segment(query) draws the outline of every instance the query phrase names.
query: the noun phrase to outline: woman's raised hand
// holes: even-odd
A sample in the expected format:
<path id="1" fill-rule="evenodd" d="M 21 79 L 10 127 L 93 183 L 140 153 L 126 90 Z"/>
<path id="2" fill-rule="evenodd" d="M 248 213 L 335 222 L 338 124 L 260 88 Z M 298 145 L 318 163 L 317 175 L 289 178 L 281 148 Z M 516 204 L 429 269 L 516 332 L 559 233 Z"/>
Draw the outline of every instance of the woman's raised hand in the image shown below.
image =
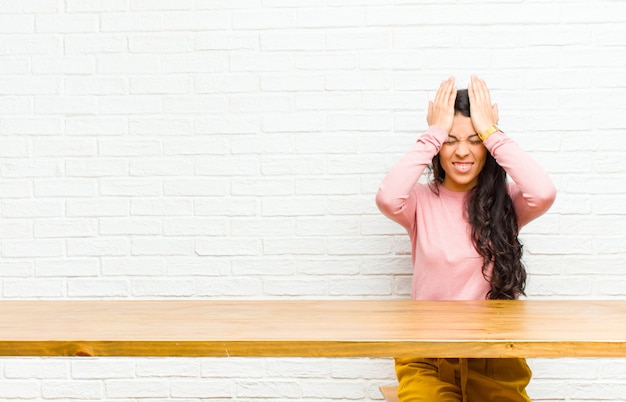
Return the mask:
<path id="1" fill-rule="evenodd" d="M 489 90 L 485 82 L 481 79 L 474 75 L 472 75 L 468 87 L 468 92 L 470 103 L 470 109 L 471 119 L 474 129 L 479 134 L 483 133 L 488 129 L 497 124 L 499 118 L 497 105 L 491 103 L 490 94 Z"/>
<path id="2" fill-rule="evenodd" d="M 454 105 L 457 92 L 454 77 L 450 77 L 450 78 L 442 82 L 436 94 L 434 101 L 429 101 L 427 117 L 427 122 L 429 126 L 437 126 L 449 133 L 452 127 L 454 119 Z"/>

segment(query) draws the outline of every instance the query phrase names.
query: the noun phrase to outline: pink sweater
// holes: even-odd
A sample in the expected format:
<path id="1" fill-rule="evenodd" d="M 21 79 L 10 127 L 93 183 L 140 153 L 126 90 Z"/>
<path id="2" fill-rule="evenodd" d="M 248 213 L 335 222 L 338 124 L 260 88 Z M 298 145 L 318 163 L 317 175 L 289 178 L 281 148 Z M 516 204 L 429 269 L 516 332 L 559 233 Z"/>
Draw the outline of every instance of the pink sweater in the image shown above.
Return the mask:
<path id="1" fill-rule="evenodd" d="M 383 214 L 405 227 L 411 240 L 413 267 L 412 298 L 419 300 L 484 300 L 491 286 L 482 273 L 482 258 L 474 248 L 471 238 L 471 228 L 465 216 L 465 192 L 452 192 L 439 185 L 439 195 L 433 193 L 427 184 L 417 183 L 421 175 L 448 136 L 445 130 L 432 126 L 421 136 L 409 152 L 403 156 L 382 181 L 376 197 L 376 203 Z M 556 195 L 555 187 L 543 169 L 511 139 L 504 133 L 498 132 L 491 135 L 484 144 L 499 165 L 504 168 L 512 180 L 509 184 L 509 190 L 518 218 L 519 228 L 541 215 L 552 205 Z"/>

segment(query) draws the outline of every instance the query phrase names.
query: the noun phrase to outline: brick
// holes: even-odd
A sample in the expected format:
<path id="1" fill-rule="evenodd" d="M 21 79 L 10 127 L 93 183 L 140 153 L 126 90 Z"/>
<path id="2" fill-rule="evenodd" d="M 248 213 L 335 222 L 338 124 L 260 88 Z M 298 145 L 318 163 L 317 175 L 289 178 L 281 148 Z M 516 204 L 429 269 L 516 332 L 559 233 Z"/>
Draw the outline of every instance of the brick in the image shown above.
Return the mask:
<path id="1" fill-rule="evenodd" d="M 236 388 L 236 394 L 237 398 L 246 397 L 286 398 L 302 398 L 302 391 L 301 387 L 297 382 L 293 381 L 242 381 L 237 383 Z"/>
<path id="2" fill-rule="evenodd" d="M 100 271 L 100 264 L 97 258 L 63 258 L 65 259 L 49 260 L 40 260 L 36 262 L 35 271 L 35 276 L 44 278 L 47 277 L 62 277 L 66 278 L 73 277 L 97 277 Z"/>
<path id="3" fill-rule="evenodd" d="M 198 50 L 259 50 L 259 45 L 258 34 L 255 32 L 243 32 L 221 31 L 211 31 L 207 32 L 199 32 L 194 36 L 195 40 L 195 48 Z"/>
<path id="4" fill-rule="evenodd" d="M 173 256 L 177 255 L 184 256 L 188 256 L 192 254 L 194 249 L 194 243 L 192 239 L 155 238 L 153 237 L 134 237 L 131 242 L 131 254 L 137 256 Z"/>
<path id="5" fill-rule="evenodd" d="M 27 299 L 32 298 L 57 298 L 65 296 L 65 288 L 66 288 L 64 280 L 56 279 L 38 279 L 29 278 L 21 280 L 3 280 L 3 296 L 7 298 Z M 3 382 L 2 391 L 4 393 L 5 387 Z M 0 396 L 5 395 L 0 393 Z"/>
<path id="6" fill-rule="evenodd" d="M 255 216 L 259 207 L 259 202 L 252 197 L 231 197 L 223 198 L 217 198 L 199 199 L 194 201 L 194 208 L 196 215 L 201 216 Z"/>
<path id="7" fill-rule="evenodd" d="M 270 279 L 264 281 L 263 286 L 264 294 L 283 297 L 322 297 L 328 295 L 328 279 L 309 279 L 305 278 L 300 280 L 290 279 L 286 280 Z"/>
<path id="8" fill-rule="evenodd" d="M 34 156 L 39 157 L 84 157 L 95 156 L 97 152 L 97 142 L 93 139 L 81 139 L 75 138 L 70 140 L 66 139 L 45 138 L 41 139 L 37 139 L 33 141 Z"/>
<path id="9" fill-rule="evenodd" d="M 9 55 L 13 56 L 18 55 L 55 55 L 62 54 L 62 49 L 63 45 L 61 37 L 54 35 L 39 35 L 20 34 L 16 35 L 11 35 L 11 41 L 4 41 L 0 43 L 0 55 Z"/>
<path id="10" fill-rule="evenodd" d="M 264 51 L 323 51 L 326 46 L 326 35 L 322 32 L 282 31 L 277 32 L 262 32 L 260 36 L 260 48 Z"/>
<path id="11" fill-rule="evenodd" d="M 252 96 L 248 95 L 244 96 L 235 96 L 231 97 L 230 106 L 230 111 L 236 113 L 250 113 L 273 112 L 288 112 L 292 110 L 292 101 L 289 97 L 282 94 L 265 94 Z"/>
<path id="12" fill-rule="evenodd" d="M 60 379 L 67 378 L 70 371 L 68 362 L 64 361 L 43 361 L 31 360 L 33 361 L 23 360 L 8 360 L 4 363 L 5 377 L 15 379 Z"/>
<path id="13" fill-rule="evenodd" d="M 103 178 L 100 182 L 100 194 L 107 196 L 158 196 L 162 194 L 162 184 L 159 179 L 149 178 Z"/>
<path id="14" fill-rule="evenodd" d="M 232 14 L 232 28 L 236 30 L 253 30 L 268 29 L 291 28 L 296 27 L 296 14 L 295 10 L 285 9 L 280 10 L 274 10 L 234 11 Z"/>
<path id="15" fill-rule="evenodd" d="M 298 259 L 296 268 L 298 274 L 311 275 L 355 275 L 359 273 L 359 262 L 358 258 L 353 258 L 349 257 L 345 258 L 330 257 L 324 256 L 317 257 L 313 256 L 305 256 Z"/>
<path id="16" fill-rule="evenodd" d="M 10 218 L 46 218 L 61 217 L 63 213 L 63 202 L 59 200 L 34 200 L 3 200 L 1 206 L 2 216 Z"/>
<path id="17" fill-rule="evenodd" d="M 100 74 L 151 74 L 158 73 L 159 65 L 159 58 L 154 55 L 130 54 L 105 54 L 97 56 L 97 65 L 96 72 Z"/>
<path id="18" fill-rule="evenodd" d="M 0 138 L 0 156 L 9 158 L 14 157 L 28 157 L 30 153 L 28 144 L 29 145 L 25 139 L 9 139 Z"/>
<path id="19" fill-rule="evenodd" d="M 9 181 L 0 181 L 0 198 L 4 199 L 17 198 L 28 198 L 32 196 L 32 186 L 29 180 L 18 180 L 12 179 Z"/>
<path id="20" fill-rule="evenodd" d="M 193 211 L 193 201 L 189 199 L 167 197 L 169 198 L 133 198 L 130 202 L 130 214 L 134 216 L 162 216 L 171 217 L 181 215 L 191 215 Z"/>
<path id="21" fill-rule="evenodd" d="M 95 101 L 92 97 L 84 96 L 52 96 L 48 97 L 40 96 L 35 99 L 34 109 L 37 114 L 61 114 L 66 115 L 95 114 L 97 110 L 97 105 Z"/>
<path id="22" fill-rule="evenodd" d="M 195 292 L 195 281 L 188 279 L 169 279 L 135 279 L 131 280 L 131 292 L 134 297 L 187 297 L 192 296 Z"/>
<path id="23" fill-rule="evenodd" d="M 108 1 L 105 3 L 95 3 L 85 2 L 78 0 L 68 0 L 66 3 L 66 12 L 78 13 L 87 12 L 87 13 L 104 12 L 122 11 L 126 11 L 128 7 L 128 0 L 116 0 Z"/>
<path id="24" fill-rule="evenodd" d="M 71 159 L 66 161 L 65 168 L 65 172 L 66 176 L 83 177 L 123 176 L 125 176 L 128 172 L 127 164 L 124 160 L 116 159 Z"/>
<path id="25" fill-rule="evenodd" d="M 191 11 L 186 11 L 168 12 L 165 21 L 165 30 L 172 31 L 196 31 L 219 30 L 230 30 L 231 26 L 231 13 L 223 10 L 216 10 L 202 11 L 195 10 Z"/>
<path id="26" fill-rule="evenodd" d="M 294 254 L 301 255 L 322 255 L 327 253 L 326 239 L 319 237 L 298 237 L 296 238 L 263 238 L 263 251 L 265 255 L 290 255 Z"/>
<path id="27" fill-rule="evenodd" d="M 195 241 L 195 250 L 198 255 L 205 256 L 247 256 L 260 254 L 262 247 L 261 241 L 259 239 L 251 238 L 225 238 L 200 238 Z"/>
<path id="28" fill-rule="evenodd" d="M 173 139 L 167 139 L 163 140 L 163 155 L 224 155 L 228 149 L 228 144 L 225 139 L 206 137 L 181 137 L 183 136 Z"/>
<path id="29" fill-rule="evenodd" d="M 296 179 L 295 184 L 295 194 L 300 195 L 323 195 L 328 193 L 329 191 L 337 195 L 349 195 L 358 194 L 360 185 L 359 181 L 352 178 L 344 178 L 340 177 L 338 178 L 326 179 L 322 178 L 300 179 Z"/>
<path id="30" fill-rule="evenodd" d="M 65 205 L 66 215 L 70 217 L 94 217 L 117 216 L 126 216 L 129 214 L 130 206 L 129 200 L 124 198 L 106 197 L 107 198 L 81 199 L 71 199 L 66 201 Z"/>
<path id="31" fill-rule="evenodd" d="M 108 235 L 158 235 L 162 234 L 162 226 L 159 220 L 152 218 L 148 218 L 126 217 L 122 218 L 114 217 L 104 217 L 98 220 L 99 228 L 98 234 L 107 236 Z"/>
<path id="32" fill-rule="evenodd" d="M 111 360 L 109 359 L 93 359 L 82 361 L 80 359 L 71 361 L 71 377 L 74 379 L 95 380 L 99 379 L 100 380 L 114 378 L 131 378 L 135 377 L 135 363 L 130 360 L 124 361 L 120 359 Z"/>
<path id="33" fill-rule="evenodd" d="M 235 116 L 223 115 L 225 116 L 215 117 L 199 118 L 195 120 L 195 130 L 196 134 L 256 134 L 259 130 L 257 120 L 246 116 Z"/>
<path id="34" fill-rule="evenodd" d="M 254 176 L 260 174 L 260 161 L 258 156 L 220 156 L 218 157 L 213 157 L 209 159 L 196 162 L 195 172 L 197 175 L 208 176 Z"/>
<path id="35" fill-rule="evenodd" d="M 27 12 L 34 13 L 45 13 L 56 12 L 60 11 L 60 5 L 56 1 L 52 0 L 25 0 L 18 3 L 8 0 L 6 0 L 1 2 L 2 8 L 2 12 L 5 13 Z"/>
<path id="36" fill-rule="evenodd" d="M 34 222 L 34 238 L 54 238 L 77 237 L 91 237 L 97 235 L 97 222 L 94 220 L 72 219 L 48 219 L 44 221 L 39 220 Z"/>
<path id="37" fill-rule="evenodd" d="M 149 36 L 145 35 L 137 36 L 133 36 L 129 38 L 129 50 L 133 53 L 174 53 L 189 52 L 193 50 L 194 46 L 193 36 L 186 34 L 174 35 L 170 34 L 166 35 L 162 34 L 155 34 Z"/>
<path id="38" fill-rule="evenodd" d="M 41 396 L 41 383 L 37 381 L 8 380 L 2 380 L 0 383 L 2 385 L 0 388 L 0 397 L 9 399 L 20 398 L 25 398 L 29 399 L 38 398 Z"/>
<path id="39" fill-rule="evenodd" d="M 230 398 L 233 394 L 231 385 L 229 381 L 208 381 L 205 379 L 200 380 L 175 380 L 171 382 L 171 393 L 173 397 L 198 398 Z"/>
<path id="40" fill-rule="evenodd" d="M 3 97 L 0 101 L 0 113 L 3 113 L 3 115 L 8 115 L 15 114 L 17 115 L 24 114 L 30 111 L 30 104 L 28 100 L 22 97 Z M 0 130 L 2 130 L 2 125 L 0 125 Z"/>
<path id="41" fill-rule="evenodd" d="M 95 70 L 95 58 L 88 56 L 76 56 L 60 57 L 40 56 L 32 59 L 32 72 L 35 74 L 93 74 Z"/>
<path id="42" fill-rule="evenodd" d="M 115 256 L 128 255 L 130 247 L 129 242 L 125 239 L 119 238 L 115 238 L 97 237 L 99 238 L 77 239 L 67 239 L 67 252 L 68 256 L 84 256 L 88 257 L 109 256 Z"/>
<path id="43" fill-rule="evenodd" d="M 259 258 L 255 257 L 239 257 L 232 262 L 232 273 L 239 276 L 273 276 L 280 275 L 282 276 L 291 275 L 295 272 L 296 264 L 290 256 L 284 257 L 270 257 L 264 256 Z"/>
<path id="44" fill-rule="evenodd" d="M 356 237 L 349 237 L 345 238 L 328 238 L 328 251 L 329 255 L 373 255 L 388 254 L 391 248 L 391 244 L 390 239 L 381 237 L 366 237 L 362 238 Z"/>
<path id="45" fill-rule="evenodd" d="M 358 65 L 358 58 L 356 55 L 339 53 L 323 53 L 312 55 L 307 53 L 303 54 L 294 54 L 294 66 L 299 70 L 325 70 L 329 71 L 338 70 L 355 70 Z"/>
<path id="46" fill-rule="evenodd" d="M 262 216 L 309 216 L 324 215 L 326 212 L 326 200 L 319 198 L 308 198 L 306 203 L 302 197 L 293 197 L 283 198 L 266 199 L 262 200 L 261 205 Z"/>
<path id="47" fill-rule="evenodd" d="M 386 72 L 381 73 L 377 72 L 362 72 L 360 73 L 336 73 L 327 75 L 325 89 L 331 91 L 356 91 L 387 90 L 391 88 L 392 84 L 392 75 Z"/>
<path id="48" fill-rule="evenodd" d="M 326 126 L 329 131 L 341 132 L 342 131 L 362 132 L 371 131 L 382 131 L 384 132 L 391 131 L 393 126 L 392 114 L 369 113 L 367 114 L 344 114 L 337 113 L 335 114 L 331 114 L 327 117 Z"/>
<path id="49" fill-rule="evenodd" d="M 228 104 L 224 97 L 208 95 L 195 96 L 169 96 L 164 98 L 163 103 L 163 108 L 166 113 L 187 114 L 194 113 L 203 114 L 210 110 L 213 113 L 226 113 Z"/>
<path id="50" fill-rule="evenodd" d="M 251 378 L 256 378 L 263 377 L 266 371 L 266 367 L 269 363 L 268 359 L 255 359 L 235 357 L 231 357 L 227 359 L 219 358 L 209 358 L 201 360 L 202 374 L 203 377 L 234 378 L 240 377 Z"/>
<path id="51" fill-rule="evenodd" d="M 98 17 L 95 15 L 88 15 L 52 14 L 50 15 L 40 15 L 36 17 L 35 24 L 37 32 L 44 33 L 73 33 L 98 32 Z"/>
<path id="52" fill-rule="evenodd" d="M 130 162 L 129 171 L 130 176 L 145 176 L 149 177 L 154 176 L 186 176 L 193 175 L 195 169 L 193 161 L 189 160 L 180 159 L 160 158 L 162 159 L 139 160 Z"/>
<path id="53" fill-rule="evenodd" d="M 237 53 L 230 55 L 229 60 L 231 71 L 236 72 L 283 72 L 288 71 L 293 64 L 293 57 L 288 54 L 279 53 L 255 54 L 250 54 L 242 55 Z"/>
<path id="54" fill-rule="evenodd" d="M 74 380 L 70 381 L 47 381 L 42 384 L 42 394 L 44 398 L 92 399 L 101 398 L 103 395 L 103 388 L 102 383 L 98 381 L 80 380 Z"/>
<path id="55" fill-rule="evenodd" d="M 142 114 L 158 114 L 162 112 L 162 102 L 157 98 L 147 95 L 133 95 L 131 96 L 125 96 L 121 97 L 115 96 L 100 97 L 98 100 L 98 110 L 100 114 L 109 115 Z"/>
<path id="56" fill-rule="evenodd" d="M 193 7 L 194 1 L 190 0 L 181 0 L 174 3 L 168 0 L 130 0 L 130 10 L 148 11 L 153 10 L 159 11 L 168 10 L 188 10 Z"/>
<path id="57" fill-rule="evenodd" d="M 230 67 L 229 56 L 225 53 L 207 54 L 202 52 L 201 55 L 193 55 L 189 54 L 181 55 L 177 54 L 173 55 L 163 55 L 159 57 L 161 66 L 162 73 L 170 74 L 175 73 L 225 73 L 230 71 Z"/>
<path id="58" fill-rule="evenodd" d="M 363 383 L 360 381 L 338 381 L 336 380 L 332 382 L 326 381 L 319 381 L 305 382 L 303 385 L 303 397 L 328 398 L 341 398 L 345 400 L 352 400 L 366 397 Z"/>
<path id="59" fill-rule="evenodd" d="M 194 88 L 197 93 L 240 93 L 255 92 L 259 87 L 259 79 L 257 74 L 249 73 L 234 73 L 232 74 L 212 74 L 208 76 L 200 76 L 194 78 Z"/>
<path id="60" fill-rule="evenodd" d="M 59 78 L 58 77 L 50 76 L 40 76 L 22 77 L 18 76 L 9 78 L 4 77 L 0 78 L 0 89 L 4 95 L 50 95 L 59 94 L 61 86 Z"/>
<path id="61" fill-rule="evenodd" d="M 98 147 L 99 155 L 107 157 L 152 156 L 161 154 L 161 142 L 153 139 L 147 139 L 143 140 L 139 139 L 100 139 L 98 142 Z"/>
<path id="62" fill-rule="evenodd" d="M 231 260 L 218 257 L 214 258 L 208 256 L 206 257 L 191 257 L 187 258 L 183 257 L 179 257 L 171 258 L 166 261 L 166 265 L 167 275 L 171 276 L 192 275 L 196 277 L 223 277 L 227 275 L 231 272 Z"/>
<path id="63" fill-rule="evenodd" d="M 229 298 L 238 297 L 254 297 L 258 298 L 261 294 L 262 282 L 256 278 L 251 278 L 231 277 L 227 279 L 215 278 L 197 280 L 197 295 L 200 296 L 223 297 Z"/>
<path id="64" fill-rule="evenodd" d="M 159 31 L 163 30 L 165 22 L 163 14 L 159 13 L 127 13 L 120 14 L 115 13 L 111 14 L 102 14 L 100 17 L 100 27 L 102 32 L 144 32 Z"/>
<path id="65" fill-rule="evenodd" d="M 167 382 L 157 380 L 135 379 L 131 380 L 121 379 L 111 379 L 105 381 L 104 386 L 106 397 L 113 398 L 126 398 L 130 397 L 135 398 L 166 398 L 170 396 L 169 385 Z"/>
<path id="66" fill-rule="evenodd" d="M 0 219 L 0 239 L 19 239 L 28 238 L 32 237 L 33 232 L 32 223 L 25 219 Z"/>
<path id="67" fill-rule="evenodd" d="M 81 55 L 86 54 L 94 54 L 121 53 L 127 51 L 127 40 L 125 36 L 113 34 L 111 35 L 98 33 L 74 34 L 64 35 L 63 43 L 65 50 L 65 54 L 72 55 L 77 54 Z M 107 16 L 101 16 L 101 22 Z M 102 30 L 102 22 L 101 27 Z"/>
<path id="68" fill-rule="evenodd" d="M 285 175 L 320 175 L 325 172 L 325 161 L 321 158 L 315 157 L 295 157 L 291 156 L 281 157 L 268 156 L 261 161 L 261 171 L 264 176 Z"/>
<path id="69" fill-rule="evenodd" d="M 327 36 L 327 48 L 330 50 L 350 50 L 352 49 L 367 50 L 386 48 L 390 47 L 392 42 L 392 36 L 390 32 L 380 31 L 355 33 L 348 31 L 346 32 L 329 33 Z M 363 57 L 367 57 L 368 55 L 364 53 Z"/>
<path id="70" fill-rule="evenodd" d="M 121 256 L 123 257 L 104 257 L 100 258 L 101 262 L 101 271 L 104 276 L 162 276 L 166 275 L 166 262 L 160 257 Z"/>
<path id="71" fill-rule="evenodd" d="M 159 76 L 157 77 L 133 77 L 130 81 L 130 93 L 135 94 L 183 94 L 191 92 L 192 84 L 192 79 L 189 77 L 181 77 L 171 76 L 165 77 Z"/>
<path id="72" fill-rule="evenodd" d="M 315 113 L 281 113 L 279 114 L 265 114 L 262 118 L 262 128 L 264 132 L 269 133 L 292 132 L 307 132 L 322 131 L 324 128 L 324 121 L 321 116 Z"/>
<path id="73" fill-rule="evenodd" d="M 153 377 L 157 378 L 168 377 L 199 377 L 201 373 L 201 367 L 202 365 L 199 359 L 190 359 L 172 358 L 170 359 L 159 359 L 158 365 L 153 359 L 138 359 L 136 367 L 136 374 L 140 377 Z"/>
<path id="74" fill-rule="evenodd" d="M 72 95 L 119 95 L 126 94 L 128 90 L 125 80 L 118 78 L 109 78 L 75 77 L 66 77 L 64 81 L 64 87 L 65 93 Z M 92 122 L 98 121 L 98 118 L 91 117 Z"/>
<path id="75" fill-rule="evenodd" d="M 162 186 L 164 195 L 171 196 L 223 196 L 227 194 L 228 190 L 228 184 L 226 180 L 216 179 L 206 179 L 196 178 L 194 179 L 172 179 L 165 180 Z"/>
<path id="76" fill-rule="evenodd" d="M 129 285 L 126 280 L 114 280 L 98 278 L 99 279 L 76 279 L 68 280 L 66 285 L 68 290 L 68 296 L 75 298 L 79 298 L 83 297 L 88 298 L 113 298 L 128 297 L 130 294 Z"/>
<path id="77" fill-rule="evenodd" d="M 207 218 L 196 217 L 188 218 L 165 218 L 163 221 L 163 235 L 168 236 L 223 236 L 227 234 L 227 221 L 223 219 Z"/>

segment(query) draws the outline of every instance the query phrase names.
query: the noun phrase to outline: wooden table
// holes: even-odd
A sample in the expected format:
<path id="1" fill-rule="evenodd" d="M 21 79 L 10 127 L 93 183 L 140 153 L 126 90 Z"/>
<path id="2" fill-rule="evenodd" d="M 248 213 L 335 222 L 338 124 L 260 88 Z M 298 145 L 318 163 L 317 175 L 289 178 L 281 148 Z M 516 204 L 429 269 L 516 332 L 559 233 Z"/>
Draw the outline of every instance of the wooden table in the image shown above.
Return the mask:
<path id="1" fill-rule="evenodd" d="M 626 301 L 466 301 L 460 302 L 374 301 L 108 301 L 0 301 L 0 356 L 179 356 L 372 357 L 416 356 L 435 357 L 626 357 Z"/>

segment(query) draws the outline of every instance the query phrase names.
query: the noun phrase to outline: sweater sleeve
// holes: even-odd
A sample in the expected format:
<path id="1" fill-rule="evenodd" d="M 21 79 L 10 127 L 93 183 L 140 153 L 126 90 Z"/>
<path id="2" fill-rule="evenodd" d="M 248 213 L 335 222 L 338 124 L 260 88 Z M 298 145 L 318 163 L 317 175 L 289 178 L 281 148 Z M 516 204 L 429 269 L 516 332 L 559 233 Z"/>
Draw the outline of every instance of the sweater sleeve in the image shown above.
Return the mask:
<path id="1" fill-rule="evenodd" d="M 400 224 L 408 230 L 415 224 L 416 197 L 415 186 L 427 166 L 439 151 L 443 142 L 447 139 L 448 133 L 439 127 L 431 126 L 417 141 L 415 145 L 400 159 L 383 180 L 376 195 L 376 203 L 381 212 L 386 216 Z"/>
<path id="2" fill-rule="evenodd" d="M 520 148 L 518 144 L 504 133 L 498 132 L 488 137 L 484 144 L 499 165 L 503 167 L 513 181 L 509 190 L 518 219 L 518 227 L 522 227 L 548 210 L 555 200 L 556 194 L 556 188 L 542 167 Z"/>

